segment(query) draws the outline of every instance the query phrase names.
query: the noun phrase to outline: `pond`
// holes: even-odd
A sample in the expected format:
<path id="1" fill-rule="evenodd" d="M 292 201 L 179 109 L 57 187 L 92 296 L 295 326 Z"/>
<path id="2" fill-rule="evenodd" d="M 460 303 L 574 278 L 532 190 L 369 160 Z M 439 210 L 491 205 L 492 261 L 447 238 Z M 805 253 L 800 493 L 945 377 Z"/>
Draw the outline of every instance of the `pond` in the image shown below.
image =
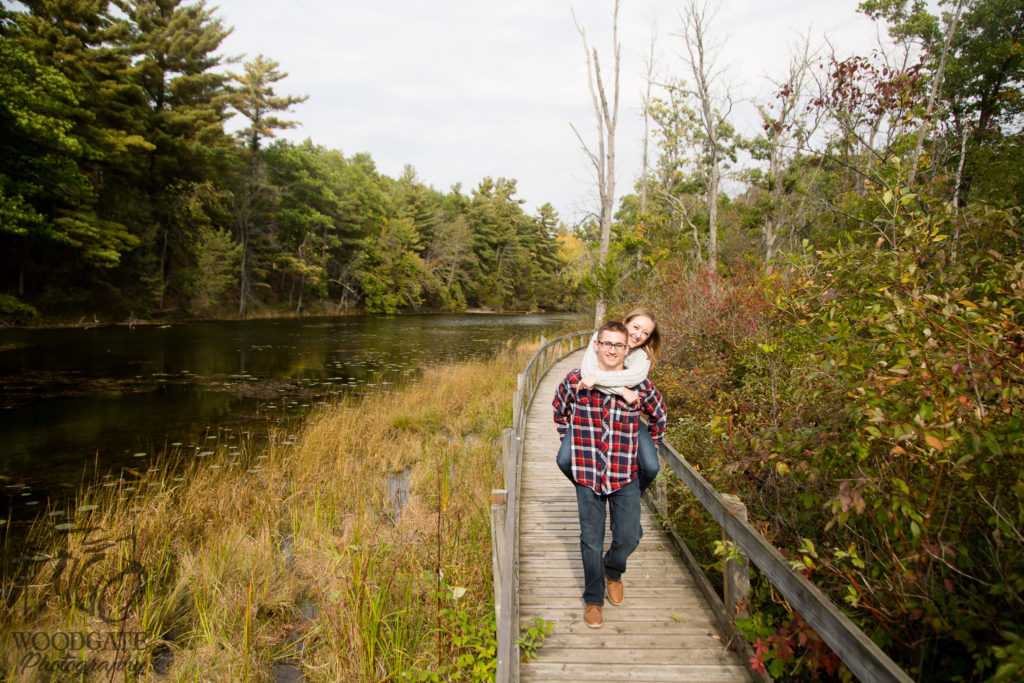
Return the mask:
<path id="1" fill-rule="evenodd" d="M 460 314 L 446 315 L 361 316 L 193 323 L 158 326 L 0 330 L 0 505 L 0 518 L 25 519 L 46 506 L 47 497 L 63 497 L 104 472 L 117 472 L 121 467 L 139 468 L 164 451 L 193 455 L 215 447 L 233 448 L 274 428 L 296 428 L 309 411 L 347 393 L 385 390 L 429 365 L 489 357 L 511 340 L 528 339 L 584 324 L 575 314 Z"/>

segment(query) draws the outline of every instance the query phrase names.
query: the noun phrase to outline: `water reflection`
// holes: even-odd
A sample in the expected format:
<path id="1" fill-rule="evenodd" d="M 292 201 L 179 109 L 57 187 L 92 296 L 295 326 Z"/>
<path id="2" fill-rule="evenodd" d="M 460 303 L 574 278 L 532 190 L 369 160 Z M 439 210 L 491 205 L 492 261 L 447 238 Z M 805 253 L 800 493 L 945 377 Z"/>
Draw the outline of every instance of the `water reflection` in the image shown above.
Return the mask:
<path id="1" fill-rule="evenodd" d="M 76 488 L 96 467 L 100 472 L 121 467 L 144 467 L 145 460 L 171 447 L 189 456 L 209 450 L 206 437 L 237 438 L 240 430 L 264 435 L 269 428 L 298 424 L 311 409 L 344 394 L 393 384 L 434 363 L 489 357 L 506 342 L 576 326 L 582 321 L 574 315 L 467 315 L 357 316 L 345 318 L 192 323 L 179 325 L 43 330 L 0 330 L 0 487 L 20 510 L 52 493 Z"/>

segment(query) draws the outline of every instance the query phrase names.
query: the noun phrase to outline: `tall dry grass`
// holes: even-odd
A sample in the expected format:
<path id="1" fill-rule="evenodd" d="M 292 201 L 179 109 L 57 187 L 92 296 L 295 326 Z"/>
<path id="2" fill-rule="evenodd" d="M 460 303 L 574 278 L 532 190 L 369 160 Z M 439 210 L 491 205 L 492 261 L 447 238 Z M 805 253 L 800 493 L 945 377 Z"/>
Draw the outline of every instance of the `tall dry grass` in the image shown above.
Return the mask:
<path id="1" fill-rule="evenodd" d="M 0 619 L 0 664 L 10 680 L 94 679 L 115 680 L 271 680 L 275 667 L 296 667 L 308 681 L 390 680 L 430 671 L 451 673 L 476 661 L 487 648 L 467 650 L 465 629 L 478 629 L 483 640 L 492 617 L 488 493 L 500 485 L 499 431 L 510 424 L 514 377 L 528 355 L 523 349 L 489 361 L 429 368 L 415 385 L 345 401 L 312 416 L 293 440 L 279 435 L 260 451 L 233 456 L 225 450 L 187 464 L 167 463 L 80 494 L 73 520 L 57 530 L 41 521 L 31 533 L 32 544 L 43 549 L 22 560 L 18 574 L 4 577 L 5 607 Z M 409 500 L 396 520 L 385 492 L 387 474 L 409 469 Z M 109 633 L 129 634 L 126 644 Z"/>

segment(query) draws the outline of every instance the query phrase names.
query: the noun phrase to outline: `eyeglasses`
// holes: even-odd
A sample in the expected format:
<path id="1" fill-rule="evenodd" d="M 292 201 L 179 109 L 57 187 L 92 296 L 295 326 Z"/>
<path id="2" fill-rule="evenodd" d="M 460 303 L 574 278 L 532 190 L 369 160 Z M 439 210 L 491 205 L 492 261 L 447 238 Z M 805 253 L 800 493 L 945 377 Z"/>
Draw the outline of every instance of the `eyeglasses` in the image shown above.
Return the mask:
<path id="1" fill-rule="evenodd" d="M 621 351 L 627 348 L 627 344 L 617 342 L 597 341 L 596 343 L 600 346 L 606 349 L 613 349 L 617 351 Z"/>

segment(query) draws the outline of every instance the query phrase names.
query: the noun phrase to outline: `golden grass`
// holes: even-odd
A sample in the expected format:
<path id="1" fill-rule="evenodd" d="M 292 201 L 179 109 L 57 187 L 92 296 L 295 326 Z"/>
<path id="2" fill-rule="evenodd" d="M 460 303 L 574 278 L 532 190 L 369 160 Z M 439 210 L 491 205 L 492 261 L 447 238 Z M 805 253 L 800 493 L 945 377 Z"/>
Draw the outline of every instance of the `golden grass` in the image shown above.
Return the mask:
<path id="1" fill-rule="evenodd" d="M 4 581 L 8 604 L 0 619 L 0 663 L 12 680 L 52 680 L 53 661 L 90 662 L 94 673 L 70 676 L 82 680 L 270 680 L 275 662 L 299 666 L 306 680 L 392 680 L 403 672 L 451 667 L 460 653 L 441 619 L 456 587 L 467 589 L 457 606 L 485 624 L 492 610 L 488 493 L 501 485 L 499 435 L 510 422 L 514 376 L 528 356 L 524 349 L 489 361 L 429 368 L 413 386 L 345 401 L 312 416 L 293 442 L 277 437 L 262 452 L 231 456 L 224 450 L 185 465 L 158 466 L 134 480 L 81 493 L 72 530 L 52 531 L 40 522 L 31 536 L 50 559 L 21 565 L 30 570 Z M 111 632 L 141 633 L 140 648 L 56 647 L 77 633 L 98 639 Z M 410 469 L 410 499 L 395 522 L 385 495 L 385 476 L 404 468 Z M 41 632 L 54 640 L 29 642 L 12 634 Z"/>

